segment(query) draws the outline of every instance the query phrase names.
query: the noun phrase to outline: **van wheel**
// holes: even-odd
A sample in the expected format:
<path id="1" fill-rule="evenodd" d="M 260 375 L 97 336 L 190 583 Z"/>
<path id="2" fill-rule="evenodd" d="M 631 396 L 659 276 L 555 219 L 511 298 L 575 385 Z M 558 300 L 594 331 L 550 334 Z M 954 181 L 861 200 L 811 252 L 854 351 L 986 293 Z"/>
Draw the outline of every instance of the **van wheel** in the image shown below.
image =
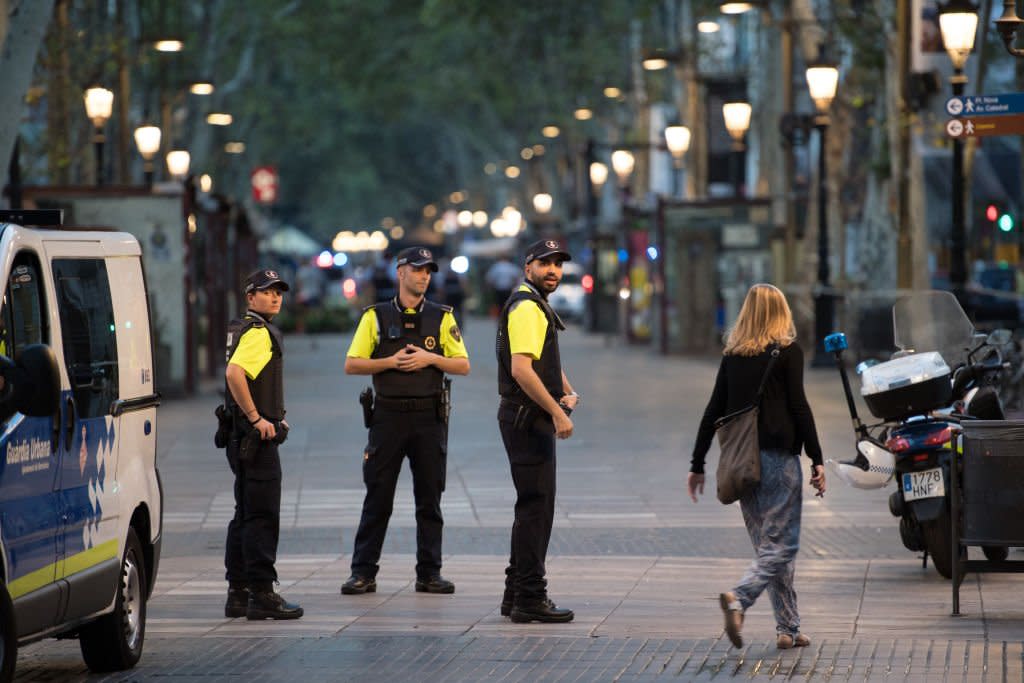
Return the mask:
<path id="1" fill-rule="evenodd" d="M 134 529 L 129 527 L 113 612 L 84 627 L 80 633 L 80 645 L 84 660 L 89 669 L 95 672 L 131 669 L 139 660 L 142 654 L 145 631 L 146 601 L 146 580 L 142 548 Z"/>
<path id="2" fill-rule="evenodd" d="M 13 680 L 14 671 L 17 657 L 17 638 L 15 626 L 13 605 L 5 583 L 0 589 L 0 683 L 8 683 Z"/>

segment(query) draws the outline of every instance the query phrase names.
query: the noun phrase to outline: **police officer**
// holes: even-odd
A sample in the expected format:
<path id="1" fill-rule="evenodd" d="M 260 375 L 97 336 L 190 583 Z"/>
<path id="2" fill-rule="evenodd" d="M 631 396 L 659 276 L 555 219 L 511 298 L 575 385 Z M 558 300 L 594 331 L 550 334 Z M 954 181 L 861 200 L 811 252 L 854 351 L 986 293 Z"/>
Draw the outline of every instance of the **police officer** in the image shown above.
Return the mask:
<path id="1" fill-rule="evenodd" d="M 569 414 L 580 400 L 562 369 L 558 344 L 558 331 L 566 328 L 547 302 L 548 295 L 556 289 L 561 279 L 563 262 L 572 258 L 558 240 L 546 239 L 529 246 L 525 258 L 525 279 L 503 306 L 497 333 L 498 379 L 501 398 L 498 414 L 499 425 L 510 466 L 517 497 L 511 539 L 511 551 L 500 612 L 515 622 L 570 622 L 575 615 L 571 610 L 559 608 L 546 596 L 545 561 L 553 523 L 556 483 L 555 438 L 568 439 L 574 431 Z"/>
<path id="2" fill-rule="evenodd" d="M 416 592 L 454 593 L 454 584 L 441 576 L 442 520 L 440 501 L 446 474 L 447 424 L 445 374 L 467 375 L 471 365 L 452 309 L 424 298 L 432 275 L 438 268 L 429 249 L 414 246 L 397 253 L 398 294 L 390 301 L 380 302 L 365 309 L 349 349 L 344 367 L 347 374 L 373 375 L 375 396 L 369 423 L 369 439 L 363 456 L 363 472 L 366 494 L 354 546 L 350 577 L 341 587 L 342 595 L 375 592 L 379 558 L 393 506 L 393 499 L 404 455 L 409 458 L 413 479 L 417 533 Z"/>
<path id="3" fill-rule="evenodd" d="M 281 309 L 283 293 L 290 288 L 273 269 L 253 271 L 246 279 L 244 288 L 248 309 L 242 318 L 229 322 L 227 338 L 226 403 L 235 426 L 227 447 L 227 457 L 234 476 L 235 514 L 228 527 L 225 554 L 226 577 L 229 583 L 225 614 L 229 618 L 245 616 L 249 619 L 297 619 L 303 615 L 302 607 L 288 602 L 272 588 L 278 577 L 275 567 L 280 525 L 281 470 L 278 446 L 288 429 L 285 414 L 283 386 L 283 350 L 281 333 L 271 322 Z"/>

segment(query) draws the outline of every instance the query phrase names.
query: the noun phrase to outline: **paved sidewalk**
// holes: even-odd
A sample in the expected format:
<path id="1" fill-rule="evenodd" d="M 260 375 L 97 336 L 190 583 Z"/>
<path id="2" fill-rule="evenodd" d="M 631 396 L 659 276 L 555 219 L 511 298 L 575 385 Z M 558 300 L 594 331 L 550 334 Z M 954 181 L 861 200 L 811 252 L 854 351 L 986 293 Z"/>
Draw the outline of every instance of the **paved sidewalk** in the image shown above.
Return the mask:
<path id="1" fill-rule="evenodd" d="M 149 613 L 145 656 L 136 670 L 105 677 L 87 676 L 75 641 L 47 641 L 23 649 L 18 681 L 141 680 L 382 681 L 621 681 L 750 679 L 960 681 L 1023 681 L 1024 602 L 1021 579 L 1012 575 L 969 575 L 961 590 L 961 617 L 951 618 L 951 585 L 901 546 L 886 500 L 891 489 L 867 492 L 846 488 L 833 477 L 824 501 L 805 493 L 802 546 L 796 578 L 804 630 L 814 639 L 811 648 L 781 652 L 774 648 L 774 626 L 767 595 L 746 614 L 744 649 L 732 649 L 723 635 L 716 594 L 731 587 L 749 563 L 750 549 L 737 506 L 722 507 L 711 490 L 697 506 L 684 496 L 689 451 L 719 360 L 665 358 L 569 330 L 562 345 L 568 375 L 584 398 L 573 439 L 559 443 L 559 496 L 548 570 L 552 599 L 576 611 L 576 621 L 562 625 L 515 625 L 498 614 L 514 495 L 496 426 L 493 322 L 474 319 L 466 332 L 474 371 L 456 382 L 445 509 L 445 576 L 458 584 L 455 596 L 421 595 L 413 591 L 415 538 L 410 478 L 402 474 L 376 594 L 341 597 L 362 498 L 360 458 L 365 440 L 355 396 L 368 380 L 341 376 L 347 336 L 287 339 L 290 436 L 282 450 L 285 471 L 281 556 L 281 592 L 307 609 L 299 622 L 252 622 L 223 619 L 223 536 L 232 511 L 230 480 L 222 454 L 211 446 L 214 393 L 189 401 L 168 402 L 160 411 L 161 468 L 167 498 L 164 556 Z M 828 457 L 847 458 L 854 442 L 836 371 L 808 370 L 808 390 Z"/>

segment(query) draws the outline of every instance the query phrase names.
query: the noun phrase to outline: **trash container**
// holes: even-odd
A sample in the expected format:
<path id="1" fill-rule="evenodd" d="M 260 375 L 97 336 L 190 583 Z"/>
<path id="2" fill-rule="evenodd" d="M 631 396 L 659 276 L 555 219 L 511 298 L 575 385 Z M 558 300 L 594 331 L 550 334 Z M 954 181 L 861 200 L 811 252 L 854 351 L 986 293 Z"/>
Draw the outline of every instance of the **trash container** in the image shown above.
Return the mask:
<path id="1" fill-rule="evenodd" d="M 966 546 L 1024 546 L 1024 421 L 971 420 L 963 422 L 962 448 L 954 469 L 957 475 L 952 477 L 953 548 L 955 555 L 953 570 L 953 615 L 959 614 L 959 587 L 966 572 L 1024 572 L 1024 561 L 992 560 L 967 560 Z"/>

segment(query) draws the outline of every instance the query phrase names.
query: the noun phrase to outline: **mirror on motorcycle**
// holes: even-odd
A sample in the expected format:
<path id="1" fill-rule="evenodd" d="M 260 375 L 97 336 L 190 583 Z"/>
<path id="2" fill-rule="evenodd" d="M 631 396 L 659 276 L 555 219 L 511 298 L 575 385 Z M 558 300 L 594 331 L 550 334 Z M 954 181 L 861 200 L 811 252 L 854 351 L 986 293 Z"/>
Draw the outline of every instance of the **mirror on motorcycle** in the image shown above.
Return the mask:
<path id="1" fill-rule="evenodd" d="M 1012 332 L 1008 329 L 1004 328 L 1000 328 L 994 330 L 986 336 L 986 344 L 993 346 L 1002 346 L 1008 344 L 1012 338 Z"/>
<path id="2" fill-rule="evenodd" d="M 840 352 L 848 349 L 848 343 L 844 333 L 839 332 L 827 335 L 823 342 L 825 352 L 833 353 Z"/>
<path id="3" fill-rule="evenodd" d="M 869 359 L 856 364 L 855 371 L 857 375 L 860 375 L 869 368 L 880 363 L 879 359 Z"/>

